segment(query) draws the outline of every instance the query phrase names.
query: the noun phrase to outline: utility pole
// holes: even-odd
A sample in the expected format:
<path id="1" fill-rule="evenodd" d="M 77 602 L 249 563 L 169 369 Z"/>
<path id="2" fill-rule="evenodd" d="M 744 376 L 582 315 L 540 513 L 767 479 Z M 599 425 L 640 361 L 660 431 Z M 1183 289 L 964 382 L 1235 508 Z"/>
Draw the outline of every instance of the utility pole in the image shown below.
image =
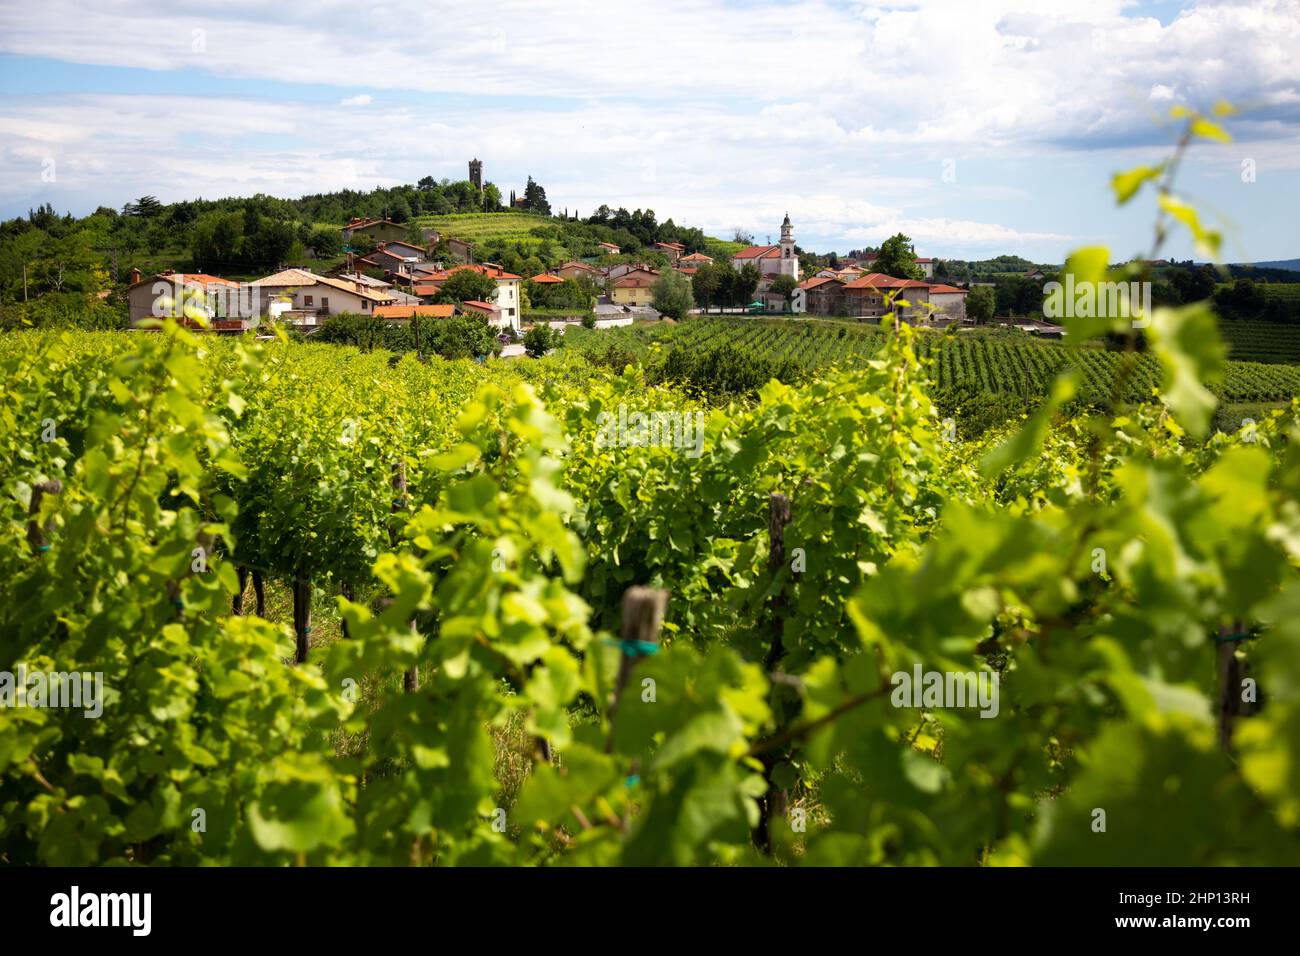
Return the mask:
<path id="1" fill-rule="evenodd" d="M 24 302 L 28 301 L 27 271 L 27 264 L 24 260 L 23 265 L 23 282 Z"/>

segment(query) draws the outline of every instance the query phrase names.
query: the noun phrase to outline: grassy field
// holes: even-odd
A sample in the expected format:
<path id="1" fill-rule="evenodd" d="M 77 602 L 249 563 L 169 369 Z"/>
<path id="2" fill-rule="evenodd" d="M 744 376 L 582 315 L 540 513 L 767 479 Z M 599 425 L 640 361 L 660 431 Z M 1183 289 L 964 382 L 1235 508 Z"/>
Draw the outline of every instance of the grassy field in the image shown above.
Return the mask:
<path id="1" fill-rule="evenodd" d="M 552 223 L 549 218 L 528 213 L 516 212 L 498 213 L 476 213 L 421 216 L 416 220 L 420 226 L 435 228 L 443 235 L 478 243 L 494 240 L 537 242 L 536 237 L 531 235 L 532 229 Z"/>
<path id="2" fill-rule="evenodd" d="M 1230 357 L 1237 360 L 1270 363 L 1300 364 L 1300 325 L 1259 321 L 1235 320 L 1220 322 L 1221 333 L 1230 346 Z"/>
<path id="3" fill-rule="evenodd" d="M 676 326 L 657 325 L 609 330 L 570 329 L 564 346 L 600 359 L 615 349 L 618 362 L 631 355 L 654 364 L 676 344 L 690 353 L 721 353 L 745 355 L 792 375 L 812 375 L 829 366 L 859 367 L 873 360 L 885 336 L 875 325 L 812 321 L 709 316 L 692 318 Z M 1110 394 L 1119 363 L 1119 354 L 1093 347 L 1046 342 L 1012 332 L 980 331 L 952 336 L 925 330 L 916 339 L 916 352 L 928 362 L 936 386 L 941 389 L 1029 397 L 1043 395 L 1056 375 L 1066 367 L 1077 367 L 1082 375 L 1081 396 L 1090 401 L 1103 399 Z M 1300 393 L 1300 366 L 1229 360 L 1222 381 L 1211 387 L 1227 403 L 1283 402 Z M 1130 376 L 1124 398 L 1133 401 L 1144 401 L 1160 383 L 1161 373 L 1153 355 L 1142 355 Z"/>

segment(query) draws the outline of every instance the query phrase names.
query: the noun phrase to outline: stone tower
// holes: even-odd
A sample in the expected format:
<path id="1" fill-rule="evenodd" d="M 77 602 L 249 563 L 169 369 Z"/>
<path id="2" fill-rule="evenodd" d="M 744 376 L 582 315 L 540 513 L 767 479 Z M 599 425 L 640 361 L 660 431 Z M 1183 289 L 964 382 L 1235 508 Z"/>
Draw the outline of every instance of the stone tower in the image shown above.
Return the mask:
<path id="1" fill-rule="evenodd" d="M 482 179 L 482 163 L 479 159 L 475 158 L 469 161 L 469 181 L 481 192 L 483 188 Z"/>
<path id="2" fill-rule="evenodd" d="M 787 211 L 781 226 L 780 239 L 780 251 L 779 274 L 789 275 L 798 281 L 799 277 L 799 264 L 795 249 L 795 242 L 792 235 L 792 225 Z"/>

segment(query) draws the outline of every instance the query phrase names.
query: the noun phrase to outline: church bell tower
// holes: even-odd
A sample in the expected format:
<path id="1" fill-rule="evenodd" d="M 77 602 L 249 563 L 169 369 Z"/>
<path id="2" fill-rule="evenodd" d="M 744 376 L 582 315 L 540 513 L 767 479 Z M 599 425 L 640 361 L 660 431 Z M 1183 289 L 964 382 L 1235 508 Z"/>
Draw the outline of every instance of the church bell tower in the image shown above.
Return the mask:
<path id="1" fill-rule="evenodd" d="M 793 238 L 791 222 L 787 211 L 781 226 L 780 237 L 780 274 L 792 276 L 797 282 L 799 278 L 799 264 L 795 249 L 795 242 Z"/>

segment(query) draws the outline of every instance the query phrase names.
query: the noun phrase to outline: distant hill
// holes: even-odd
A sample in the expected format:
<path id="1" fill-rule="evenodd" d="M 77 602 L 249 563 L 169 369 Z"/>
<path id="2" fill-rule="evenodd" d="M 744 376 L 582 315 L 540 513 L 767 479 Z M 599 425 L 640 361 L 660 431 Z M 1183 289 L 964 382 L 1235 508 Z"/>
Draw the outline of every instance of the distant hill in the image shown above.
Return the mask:
<path id="1" fill-rule="evenodd" d="M 1257 269 L 1277 269 L 1291 271 L 1300 271 L 1300 258 L 1295 258 L 1284 260 L 1263 261 L 1247 264 L 1235 264 L 1247 269 L 1252 266 Z"/>

